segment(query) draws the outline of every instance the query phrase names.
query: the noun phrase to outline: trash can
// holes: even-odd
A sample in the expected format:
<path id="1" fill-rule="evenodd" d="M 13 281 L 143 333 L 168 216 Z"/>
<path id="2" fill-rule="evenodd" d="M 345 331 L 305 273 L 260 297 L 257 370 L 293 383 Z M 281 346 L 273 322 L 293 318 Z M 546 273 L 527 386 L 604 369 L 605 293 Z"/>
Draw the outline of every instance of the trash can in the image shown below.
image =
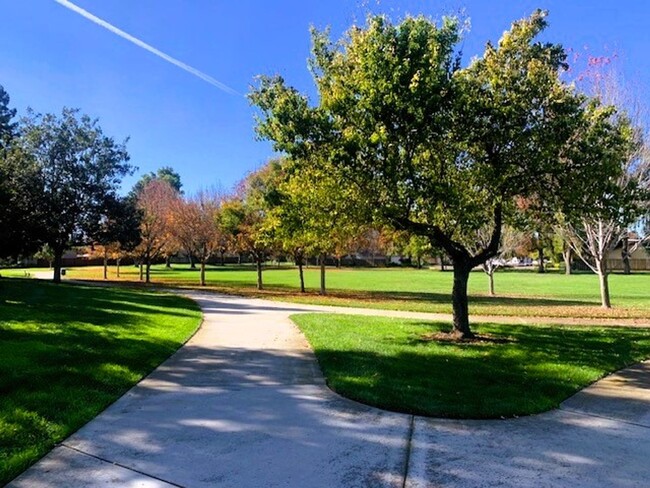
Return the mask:
<path id="1" fill-rule="evenodd" d="M 66 271 L 65 269 L 61 269 L 61 275 L 64 276 L 66 275 Z"/>

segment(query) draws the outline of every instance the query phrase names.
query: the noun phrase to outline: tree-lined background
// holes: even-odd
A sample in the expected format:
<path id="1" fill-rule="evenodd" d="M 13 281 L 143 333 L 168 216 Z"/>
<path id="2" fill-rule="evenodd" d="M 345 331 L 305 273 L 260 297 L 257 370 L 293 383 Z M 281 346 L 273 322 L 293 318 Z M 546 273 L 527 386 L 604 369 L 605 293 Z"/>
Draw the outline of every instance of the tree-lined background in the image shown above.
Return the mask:
<path id="1" fill-rule="evenodd" d="M 607 256 L 620 247 L 625 273 L 631 273 L 630 255 L 648 243 L 650 174 L 644 113 L 639 98 L 616 76 L 615 59 L 591 57 L 571 63 L 563 46 L 538 40 L 547 24 L 545 11 L 515 22 L 496 44 L 487 43 L 484 54 L 463 67 L 460 52 L 462 29 L 458 18 L 446 18 L 438 24 L 427 17 L 408 17 L 396 23 L 384 16 L 369 17 L 364 27 L 354 27 L 340 40 L 331 40 L 326 32 L 313 31 L 310 65 L 318 96 L 312 101 L 277 76 L 261 76 L 248 96 L 257 113 L 257 135 L 272 142 L 279 156 L 244 178 L 232 191 L 208 187 L 194 194 L 185 194 L 179 173 L 169 166 L 143 176 L 129 192 L 120 187 L 122 178 L 136 171 L 129 161 L 127 145 L 104 134 L 97 120 L 67 108 L 59 114 L 16 113 L 5 90 L 0 90 L 0 257 L 12 263 L 33 256 L 52 262 L 54 281 L 60 282 L 63 252 L 76 246 L 103 260 L 105 280 L 109 264 L 136 263 L 143 282 L 151 282 L 151 265 L 183 259 L 199 269 L 199 284 L 206 285 L 206 263 L 225 264 L 226 258 L 255 264 L 257 289 L 264 289 L 264 268 L 270 260 L 290 260 L 296 265 L 296 288 L 305 293 L 304 266 L 310 263 L 320 267 L 319 294 L 327 292 L 326 269 L 364 254 L 419 268 L 433 257 L 453 272 L 454 335 L 471 338 L 467 288 L 471 270 L 484 269 L 490 295 L 496 295 L 495 271 L 513 258 L 535 258 L 542 273 L 548 260 L 562 262 L 568 274 L 578 260 L 599 276 L 602 306 L 610 308 Z"/>

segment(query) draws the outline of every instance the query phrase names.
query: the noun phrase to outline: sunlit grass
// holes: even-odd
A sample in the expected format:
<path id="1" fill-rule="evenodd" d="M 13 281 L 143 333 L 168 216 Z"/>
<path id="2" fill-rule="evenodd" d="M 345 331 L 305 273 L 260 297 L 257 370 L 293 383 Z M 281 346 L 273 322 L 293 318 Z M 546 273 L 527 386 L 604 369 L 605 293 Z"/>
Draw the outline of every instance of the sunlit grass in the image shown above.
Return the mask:
<path id="1" fill-rule="evenodd" d="M 329 386 L 338 393 L 364 403 L 396 411 L 438 417 L 467 418 L 495 418 L 531 414 L 551 409 L 580 389 L 609 373 L 650 356 L 650 330 L 633 328 L 522 326 L 489 324 L 474 326 L 475 331 L 506 342 L 452 343 L 426 339 L 433 333 L 449 330 L 449 325 L 422 321 L 349 315 L 303 314 L 292 317 L 311 343 Z"/>
<path id="2" fill-rule="evenodd" d="M 34 280 L 0 279 L 0 421 L 0 486 L 9 481 L 59 442 L 95 416 L 170 355 L 193 333 L 200 321 L 200 313 L 195 303 L 182 297 L 136 290 L 63 284 L 59 286 Z"/>
<path id="3" fill-rule="evenodd" d="M 453 273 L 435 270 L 346 268 L 342 269 L 327 268 L 328 296 L 318 296 L 319 271 L 314 267 L 304 270 L 308 294 L 298 293 L 298 273 L 294 267 L 270 268 L 264 271 L 265 290 L 260 292 L 255 289 L 256 274 L 252 267 L 229 267 L 210 266 L 207 272 L 208 288 L 222 292 L 304 303 L 376 308 L 425 312 L 450 313 Z M 600 307 L 598 280 L 595 275 L 586 273 L 566 276 L 557 272 L 538 274 L 532 271 L 498 272 L 495 277 L 497 297 L 488 297 L 486 277 L 481 271 L 473 272 L 469 283 L 470 313 L 484 315 L 608 318 L 625 318 L 650 319 L 650 273 L 638 273 L 630 275 L 614 274 L 610 276 L 610 286 L 614 308 L 608 311 Z M 153 283 L 177 286 L 194 286 L 198 284 L 198 271 L 189 269 L 188 265 L 176 265 L 170 270 L 159 264 L 152 269 Z M 69 269 L 69 277 L 84 279 L 102 279 L 102 270 L 98 267 Z M 138 270 L 132 266 L 122 266 L 121 279 L 125 281 L 138 282 Z M 116 280 L 115 271 L 111 266 L 108 279 Z"/>

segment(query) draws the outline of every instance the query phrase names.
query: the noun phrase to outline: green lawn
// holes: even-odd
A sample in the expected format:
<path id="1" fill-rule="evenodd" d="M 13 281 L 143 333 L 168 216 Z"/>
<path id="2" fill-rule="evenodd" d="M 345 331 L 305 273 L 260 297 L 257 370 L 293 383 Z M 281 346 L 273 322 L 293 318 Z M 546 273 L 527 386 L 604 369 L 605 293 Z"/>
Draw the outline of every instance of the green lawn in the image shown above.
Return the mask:
<path id="1" fill-rule="evenodd" d="M 135 290 L 62 284 L 58 286 L 34 280 L 0 279 L 0 427 L 0 486 L 7 482 L 65 438 L 95 416 L 170 355 L 195 331 L 200 321 L 200 313 L 195 303 L 182 297 Z"/>
<path id="2" fill-rule="evenodd" d="M 16 268 L 8 268 L 4 269 L 0 269 L 0 277 L 7 278 L 11 277 L 28 278 L 33 277 L 33 272 L 44 271 L 48 270 L 45 268 L 32 268 L 28 269 Z"/>
<path id="3" fill-rule="evenodd" d="M 302 295 L 297 292 L 298 274 L 296 268 L 268 269 L 264 272 L 265 291 L 260 293 L 255 290 L 255 272 L 253 268 L 223 267 L 208 267 L 207 281 L 214 290 L 297 302 L 432 312 L 451 313 L 451 292 L 453 273 L 434 270 L 419 270 L 406 268 L 350 269 L 327 269 L 328 297 L 321 297 L 317 294 L 319 273 L 315 268 L 306 269 L 305 278 L 309 293 Z M 650 313 L 650 272 L 628 275 L 614 274 L 610 276 L 610 287 L 614 309 L 609 311 L 600 309 L 598 278 L 592 274 L 579 274 L 568 276 L 555 272 L 540 275 L 532 271 L 498 272 L 495 277 L 497 297 L 487 296 L 487 277 L 479 271 L 472 273 L 469 284 L 470 313 L 484 315 L 513 315 L 520 316 L 648 318 Z M 188 265 L 175 265 L 170 271 L 161 266 L 154 266 L 152 273 L 153 283 L 176 285 L 197 285 L 198 271 L 189 269 Z M 70 277 L 101 279 L 101 267 L 68 269 Z M 122 280 L 137 280 L 137 269 L 132 266 L 122 267 Z M 110 268 L 109 279 L 115 279 L 114 269 Z"/>
<path id="4" fill-rule="evenodd" d="M 347 315 L 304 314 L 291 317 L 305 334 L 314 349 L 328 384 L 334 391 L 360 402 L 395 411 L 438 417 L 465 418 L 492 418 L 516 416 L 541 412 L 555 407 L 575 392 L 612 371 L 650 357 L 650 329 L 618 328 L 484 325 L 474 326 L 474 331 L 510 341 L 505 343 L 486 342 L 458 343 L 424 340 L 427 334 L 449 330 L 449 325 L 422 321 Z"/>

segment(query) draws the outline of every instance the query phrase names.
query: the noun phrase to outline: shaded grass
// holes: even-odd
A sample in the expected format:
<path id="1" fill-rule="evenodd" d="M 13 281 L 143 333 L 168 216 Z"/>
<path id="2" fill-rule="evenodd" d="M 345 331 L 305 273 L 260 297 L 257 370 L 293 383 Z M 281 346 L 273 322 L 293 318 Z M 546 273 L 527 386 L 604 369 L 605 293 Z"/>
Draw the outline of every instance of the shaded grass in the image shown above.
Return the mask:
<path id="1" fill-rule="evenodd" d="M 306 283 L 309 290 L 307 294 L 297 293 L 298 275 L 295 268 L 269 269 L 264 271 L 265 291 L 255 290 L 255 272 L 252 267 L 213 267 L 208 267 L 207 280 L 210 288 L 216 291 L 301 303 L 361 307 L 424 312 L 451 313 L 451 292 L 453 273 L 433 270 L 397 269 L 327 269 L 328 296 L 322 297 L 317 294 L 319 274 L 318 269 L 310 268 L 305 270 Z M 599 290 L 597 276 L 590 274 L 579 274 L 568 276 L 557 273 L 538 274 L 531 271 L 499 272 L 495 277 L 498 297 L 487 296 L 485 275 L 481 272 L 473 272 L 469 283 L 470 313 L 480 315 L 524 316 L 533 317 L 622 318 L 649 319 L 650 313 L 650 274 L 610 275 L 610 284 L 614 309 L 608 310 L 600 308 Z M 173 286 L 191 286 L 198 283 L 198 272 L 185 265 L 176 265 L 170 270 L 158 265 L 153 267 L 152 278 L 155 283 Z M 68 273 L 72 278 L 101 279 L 101 268 L 71 268 Z M 137 281 L 137 269 L 131 266 L 122 268 L 122 281 Z M 110 279 L 115 279 L 112 267 Z"/>
<path id="2" fill-rule="evenodd" d="M 313 347 L 328 384 L 334 391 L 360 402 L 395 411 L 428 416 L 458 418 L 496 418 L 533 414 L 551 409 L 580 389 L 609 373 L 650 356 L 650 330 L 595 327 L 512 326 L 495 324 L 474 325 L 475 332 L 507 340 L 502 343 L 488 342 L 460 343 L 426 340 L 426 336 L 448 330 L 450 325 L 416 320 L 348 315 L 303 314 L 290 317 L 304 333 Z"/>
<path id="3" fill-rule="evenodd" d="M 58 286 L 34 280 L 0 279 L 0 432 L 0 486 L 10 480 L 65 438 L 95 416 L 170 355 L 195 331 L 200 321 L 200 313 L 195 303 L 182 297 L 135 290 L 62 284 Z"/>

